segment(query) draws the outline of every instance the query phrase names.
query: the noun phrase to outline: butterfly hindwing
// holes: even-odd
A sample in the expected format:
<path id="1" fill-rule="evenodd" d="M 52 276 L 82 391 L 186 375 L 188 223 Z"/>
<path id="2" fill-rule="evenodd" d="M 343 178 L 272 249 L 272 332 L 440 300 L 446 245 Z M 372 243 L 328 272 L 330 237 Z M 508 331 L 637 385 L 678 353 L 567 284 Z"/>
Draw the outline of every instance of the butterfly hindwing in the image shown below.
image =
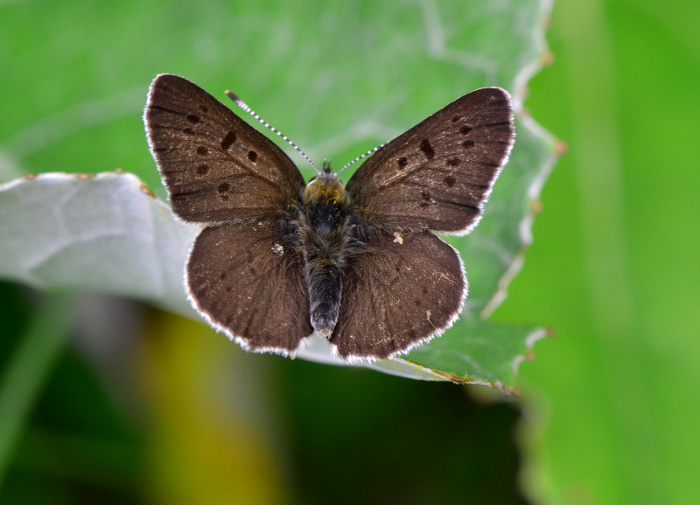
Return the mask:
<path id="1" fill-rule="evenodd" d="M 246 348 L 253 350 L 289 353 L 295 350 L 301 340 L 311 334 L 313 330 L 310 326 L 308 293 L 304 278 L 303 258 L 293 247 L 284 242 L 277 224 L 272 222 L 234 223 L 208 227 L 196 239 L 187 266 L 187 282 L 191 300 L 199 310 L 218 328 L 224 331 Z"/>
<path id="2" fill-rule="evenodd" d="M 228 108 L 201 88 L 181 77 L 169 74 L 161 74 L 155 78 L 151 86 L 144 116 L 150 146 L 169 193 L 174 212 L 188 222 L 217 222 L 248 218 L 261 219 L 280 216 L 298 197 L 300 189 L 304 187 L 303 177 L 288 156 L 272 142 L 237 116 Z"/>
<path id="3" fill-rule="evenodd" d="M 366 358 L 379 359 L 403 352 L 443 331 L 453 323 L 461 309 L 468 288 L 460 257 L 452 247 L 428 230 L 391 233 L 376 229 L 368 239 L 364 253 L 349 258 L 344 270 L 342 300 L 338 322 L 330 340 L 337 348 L 339 354 L 346 358 Z"/>
<path id="4" fill-rule="evenodd" d="M 506 162 L 514 139 L 514 131 L 509 94 L 500 88 L 481 88 L 456 100 L 381 148 L 360 167 L 350 180 L 347 187 L 359 216 L 367 224 L 387 227 L 420 228 L 451 233 L 463 234 L 475 226 L 481 216 L 482 208 L 502 167 Z"/>

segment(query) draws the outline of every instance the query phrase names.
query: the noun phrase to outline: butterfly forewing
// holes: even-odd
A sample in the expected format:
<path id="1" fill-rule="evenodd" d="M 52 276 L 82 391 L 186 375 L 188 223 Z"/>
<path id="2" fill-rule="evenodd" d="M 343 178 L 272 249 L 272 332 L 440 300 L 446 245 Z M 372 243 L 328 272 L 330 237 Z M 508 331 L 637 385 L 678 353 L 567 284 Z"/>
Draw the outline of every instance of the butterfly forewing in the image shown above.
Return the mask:
<path id="1" fill-rule="evenodd" d="M 502 167 L 506 162 L 514 139 L 514 132 L 509 94 L 500 88 L 483 88 L 461 97 L 381 148 L 362 165 L 349 181 L 347 188 L 353 200 L 357 212 L 366 224 L 382 226 L 409 228 L 423 228 L 452 233 L 465 233 L 479 221 L 483 206 Z"/>
<path id="2" fill-rule="evenodd" d="M 304 267 L 301 255 L 282 240 L 276 223 L 262 222 L 258 223 L 234 223 L 206 228 L 196 239 L 187 267 L 187 280 L 191 298 L 196 306 L 215 326 L 224 331 L 248 349 L 292 353 L 301 340 L 311 334 L 313 330 L 310 325 L 308 293 L 304 279 Z"/>
<path id="3" fill-rule="evenodd" d="M 342 303 L 338 322 L 330 340 L 336 346 L 340 356 L 379 359 L 403 352 L 443 331 L 453 323 L 461 309 L 467 286 L 461 261 L 455 250 L 428 230 L 390 233 L 376 230 L 368 240 L 366 252 L 349 259 L 344 271 Z"/>
<path id="4" fill-rule="evenodd" d="M 151 149 L 168 190 L 174 211 L 184 220 L 195 222 L 216 222 L 250 218 L 257 219 L 281 216 L 298 197 L 299 191 L 304 185 L 303 177 L 290 159 L 272 142 L 235 115 L 232 111 L 201 88 L 179 76 L 164 74 L 157 76 L 151 85 L 144 118 Z"/>

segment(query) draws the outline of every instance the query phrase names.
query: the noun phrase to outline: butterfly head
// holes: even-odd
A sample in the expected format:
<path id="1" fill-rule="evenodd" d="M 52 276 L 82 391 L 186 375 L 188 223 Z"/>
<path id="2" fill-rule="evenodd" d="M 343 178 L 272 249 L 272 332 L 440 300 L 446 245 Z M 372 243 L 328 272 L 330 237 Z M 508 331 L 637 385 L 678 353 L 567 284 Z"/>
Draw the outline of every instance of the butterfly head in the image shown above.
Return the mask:
<path id="1" fill-rule="evenodd" d="M 333 172 L 331 168 L 330 160 L 326 159 L 324 162 L 322 166 L 322 173 L 324 176 L 328 176 L 333 175 Z"/>
<path id="2" fill-rule="evenodd" d="M 324 160 L 321 171 L 317 171 L 318 175 L 312 178 L 307 185 L 307 192 L 312 186 L 316 186 L 311 190 L 315 192 L 321 190 L 321 187 L 327 188 L 339 187 L 344 191 L 343 186 L 338 177 L 337 172 L 333 172 L 331 167 L 330 160 Z"/>
<path id="3" fill-rule="evenodd" d="M 318 176 L 313 178 L 306 187 L 304 194 L 304 200 L 309 204 L 319 203 L 323 202 L 328 205 L 332 205 L 340 203 L 347 199 L 347 193 L 342 183 L 330 167 L 330 162 L 325 161 L 323 167 Z"/>

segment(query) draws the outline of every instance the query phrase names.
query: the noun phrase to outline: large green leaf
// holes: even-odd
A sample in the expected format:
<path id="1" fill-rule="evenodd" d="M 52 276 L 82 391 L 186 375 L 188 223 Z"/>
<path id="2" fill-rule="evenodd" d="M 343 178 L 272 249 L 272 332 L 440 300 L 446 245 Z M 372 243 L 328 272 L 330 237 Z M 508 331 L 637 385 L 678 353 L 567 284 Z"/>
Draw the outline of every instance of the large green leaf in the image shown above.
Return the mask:
<path id="1" fill-rule="evenodd" d="M 135 20 L 126 19 L 130 10 L 106 4 L 76 10 L 95 40 L 117 40 L 106 46 L 98 61 L 88 61 L 77 76 L 67 74 L 47 103 L 45 86 L 30 87 L 32 106 L 22 110 L 5 103 L 5 164 L 22 172 L 74 171 L 95 173 L 120 166 L 138 174 L 145 184 L 128 174 L 101 174 L 94 178 L 69 175 L 42 175 L 5 184 L 0 195 L 0 234 L 12 238 L 1 245 L 0 274 L 47 289 L 97 290 L 137 297 L 190 315 L 181 282 L 184 260 L 196 229 L 176 221 L 162 203 L 143 193 L 146 186 L 162 197 L 157 171 L 147 152 L 139 117 L 149 82 L 157 72 L 178 72 L 218 96 L 228 86 L 318 160 L 331 156 L 338 165 L 391 138 L 460 95 L 483 85 L 502 85 L 515 96 L 517 140 L 510 161 L 497 183 L 480 226 L 469 237 L 449 239 L 464 257 L 471 291 L 460 323 L 440 338 L 401 359 L 367 365 L 416 378 L 444 379 L 512 387 L 515 368 L 541 331 L 534 327 L 490 327 L 483 321 L 504 297 L 508 282 L 517 271 L 530 238 L 530 226 L 538 193 L 554 161 L 554 142 L 520 111 L 527 79 L 536 68 L 543 52 L 541 27 L 544 8 L 538 0 L 511 4 L 427 2 L 413 4 L 373 3 L 345 5 L 317 2 L 300 7 L 283 2 L 181 5 L 176 15 L 188 20 L 181 28 L 169 23 L 156 42 L 132 25 L 129 47 L 147 46 L 154 61 L 126 74 L 118 72 L 126 42 L 114 32 L 122 15 L 125 23 L 142 23 L 142 31 L 161 30 L 156 10 Z M 42 50 L 28 39 L 23 56 L 9 54 L 6 70 L 25 79 L 40 78 L 27 56 Z M 320 342 L 312 342 L 298 354 L 311 359 L 339 363 Z M 3 14 L 13 22 L 24 23 L 27 11 L 7 5 Z M 70 47 L 69 58 L 95 57 L 87 48 Z M 20 88 L 6 83 L 6 93 L 21 97 Z M 105 27 L 92 19 L 112 19 Z M 49 24 L 40 27 L 51 32 L 59 29 Z M 235 19 L 235 30 L 222 20 Z"/>

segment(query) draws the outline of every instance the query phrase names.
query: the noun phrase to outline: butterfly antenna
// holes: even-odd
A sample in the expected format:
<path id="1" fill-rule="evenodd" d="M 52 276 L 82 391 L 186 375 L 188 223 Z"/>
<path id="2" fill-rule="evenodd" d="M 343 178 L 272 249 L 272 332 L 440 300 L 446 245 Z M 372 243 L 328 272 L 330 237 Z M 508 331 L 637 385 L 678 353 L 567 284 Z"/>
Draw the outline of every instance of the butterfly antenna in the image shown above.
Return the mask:
<path id="1" fill-rule="evenodd" d="M 280 137 L 285 141 L 299 153 L 302 155 L 305 160 L 309 162 L 316 172 L 320 175 L 320 172 L 317 166 L 306 153 L 303 152 L 297 145 L 281 132 L 266 122 L 254 111 L 234 93 L 227 89 L 225 92 L 229 98 L 233 100 L 235 104 L 253 117 L 264 126 Z"/>
<path id="2" fill-rule="evenodd" d="M 384 146 L 386 144 L 383 144 L 376 147 L 357 157 L 345 165 L 340 169 L 336 172 L 337 175 L 353 164 L 363 159 L 368 156 L 373 154 Z"/>

